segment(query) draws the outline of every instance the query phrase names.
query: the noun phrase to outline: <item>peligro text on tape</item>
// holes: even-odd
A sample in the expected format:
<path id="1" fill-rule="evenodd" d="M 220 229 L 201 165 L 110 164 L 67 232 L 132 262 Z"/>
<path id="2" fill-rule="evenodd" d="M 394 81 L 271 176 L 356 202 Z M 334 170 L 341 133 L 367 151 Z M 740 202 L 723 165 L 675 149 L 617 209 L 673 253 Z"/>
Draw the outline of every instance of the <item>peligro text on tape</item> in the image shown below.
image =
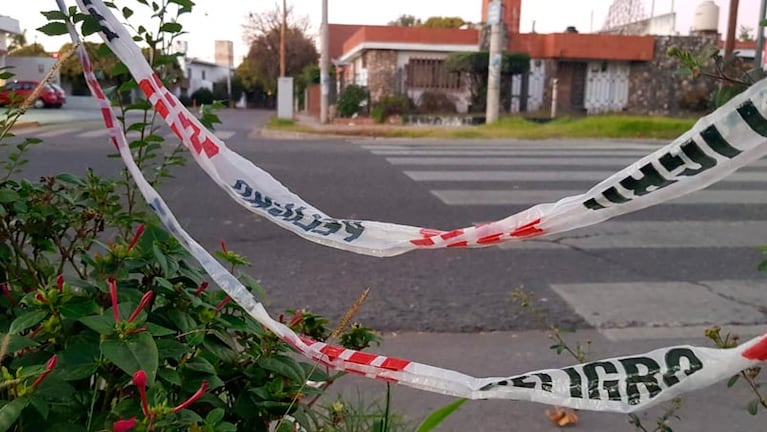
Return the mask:
<path id="1" fill-rule="evenodd" d="M 363 232 L 347 243 L 365 240 L 366 245 L 344 249 L 368 253 L 370 244 L 377 244 L 390 253 L 392 242 L 413 245 L 412 233 L 417 231 L 424 247 L 471 239 L 478 246 L 511 236 L 526 237 L 542 234 L 544 225 L 570 229 L 575 226 L 566 220 L 576 215 L 559 210 L 572 204 L 589 214 L 601 214 L 606 218 L 626 212 L 625 208 L 651 205 L 640 201 L 653 194 L 661 201 L 693 190 L 702 182 L 713 182 L 737 167 L 761 156 L 767 124 L 752 102 L 758 99 L 764 107 L 764 82 L 759 85 L 760 93 L 753 90 L 698 123 L 695 129 L 667 147 L 609 178 L 583 196 L 565 198 L 557 203 L 532 207 L 524 217 L 512 216 L 514 230 L 500 234 L 487 234 L 507 223 L 509 219 L 485 226 L 447 232 L 368 221 L 340 221 L 328 217 L 282 186 L 267 173 L 232 153 L 194 118 L 163 85 L 153 73 L 127 32 L 100 0 L 77 0 L 78 6 L 96 18 L 102 28 L 101 36 L 128 67 L 157 110 L 192 152 L 196 161 L 220 185 L 232 185 L 228 192 L 236 199 L 242 198 L 246 187 L 251 189 L 247 197 L 260 205 L 263 214 L 281 218 L 277 222 L 287 226 L 301 221 L 301 235 L 337 247 L 340 236 L 354 236 L 357 231 Z M 263 307 L 240 282 L 183 230 L 161 197 L 145 179 L 133 160 L 127 141 L 94 74 L 85 49 L 81 45 L 78 52 L 89 87 L 98 100 L 105 123 L 123 160 L 145 199 L 166 227 L 197 260 L 214 281 L 252 317 L 308 358 L 336 369 L 439 393 L 474 399 L 493 398 L 527 400 L 581 409 L 628 412 L 645 408 L 685 392 L 704 387 L 767 360 L 767 334 L 753 339 L 734 349 L 725 350 L 686 346 L 663 348 L 641 355 L 619 357 L 558 369 L 541 370 L 507 377 L 476 378 L 459 372 L 386 356 L 350 350 L 300 337 L 287 327 L 271 318 Z M 685 172 L 702 168 L 701 162 L 689 163 L 702 147 L 692 138 L 713 124 L 716 118 L 719 132 L 727 146 L 704 141 L 714 153 L 697 159 L 710 165 L 707 169 L 687 176 Z M 656 183 L 674 180 L 668 184 L 639 187 L 625 176 L 635 171 L 647 174 Z M 255 169 L 258 182 L 231 183 L 224 179 L 255 179 L 246 169 Z M 676 185 L 690 182 L 679 175 L 695 178 L 696 186 L 673 190 Z M 741 152 L 728 157 L 712 147 L 731 153 L 730 147 Z M 75 44 L 80 38 L 70 25 L 70 34 Z M 67 13 L 63 0 L 57 0 L 60 10 Z M 644 177 L 630 177 L 637 182 Z M 285 218 L 286 209 L 293 213 Z M 372 231 L 375 238 L 366 237 Z"/>

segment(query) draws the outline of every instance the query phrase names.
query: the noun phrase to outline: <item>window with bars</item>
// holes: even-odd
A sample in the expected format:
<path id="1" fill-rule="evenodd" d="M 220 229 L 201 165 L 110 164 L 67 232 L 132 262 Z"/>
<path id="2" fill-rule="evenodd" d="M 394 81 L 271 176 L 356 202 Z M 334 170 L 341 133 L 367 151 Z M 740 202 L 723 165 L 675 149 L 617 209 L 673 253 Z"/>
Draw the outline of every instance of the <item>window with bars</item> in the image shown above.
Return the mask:
<path id="1" fill-rule="evenodd" d="M 447 70 L 444 60 L 438 59 L 422 59 L 414 58 L 409 60 L 407 67 L 407 77 L 408 86 L 412 88 L 439 89 L 445 89 L 449 90 L 461 88 L 460 74 L 455 72 L 451 72 Z"/>

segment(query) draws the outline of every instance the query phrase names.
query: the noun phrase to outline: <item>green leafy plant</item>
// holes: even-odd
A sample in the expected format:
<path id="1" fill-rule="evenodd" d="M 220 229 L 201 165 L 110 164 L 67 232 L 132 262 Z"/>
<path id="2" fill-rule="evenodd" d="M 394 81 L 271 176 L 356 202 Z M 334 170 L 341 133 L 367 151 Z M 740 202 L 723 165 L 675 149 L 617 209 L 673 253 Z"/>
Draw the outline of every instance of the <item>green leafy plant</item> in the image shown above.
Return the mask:
<path id="1" fill-rule="evenodd" d="M 410 113 L 414 107 L 413 101 L 406 94 L 397 94 L 395 95 L 388 95 L 381 98 L 378 102 L 374 104 L 371 115 L 377 123 L 383 123 L 391 116 L 397 115 L 401 116 Z"/>
<path id="2" fill-rule="evenodd" d="M 288 345 L 264 329 L 220 290 L 210 289 L 203 273 L 176 239 L 167 234 L 137 194 L 131 177 L 103 178 L 89 172 L 82 178 L 64 173 L 33 182 L 20 177 L 28 147 L 39 140 L 27 139 L 19 143 L 9 131 L 24 111 L 9 110 L 1 122 L 0 149 L 12 156 L 3 158 L 0 195 L 0 430 L 21 431 L 63 430 L 217 431 L 282 429 L 289 424 L 316 425 L 318 420 L 309 402 L 342 375 L 296 359 Z M 183 163 L 181 152 L 161 157 L 162 137 L 157 136 L 157 115 L 145 99 L 120 105 L 124 131 L 140 131 L 140 138 L 129 143 L 135 159 L 144 172 L 154 176 L 155 183 L 169 175 L 169 168 Z M 357 350 L 379 341 L 372 331 L 360 325 L 339 327 L 335 333 L 326 328 L 327 319 L 300 310 L 281 319 L 291 328 L 314 335 L 332 335 Z M 152 8 L 154 17 L 160 21 L 156 35 L 139 26 L 136 36 L 163 58 L 160 46 L 182 30 L 177 21 L 163 22 L 174 4 L 181 15 L 192 2 L 170 0 L 160 4 L 138 1 Z M 68 15 L 57 11 L 44 13 L 52 21 L 40 30 L 50 34 L 64 34 L 66 19 L 80 24 L 84 35 L 97 29 L 89 18 L 70 9 Z M 253 277 L 238 270 L 249 265 L 247 258 L 226 249 L 224 242 L 218 255 L 250 290 L 263 297 L 263 291 Z M 218 122 L 214 104 L 201 107 L 200 120 L 209 127 Z M 116 98 L 136 85 L 124 72 L 122 84 L 111 93 Z M 172 69 L 169 57 L 154 64 L 157 73 Z M 142 111 L 139 122 L 127 123 L 127 111 Z M 125 7 L 119 10 L 126 19 L 134 13 Z M 324 383 L 319 389 L 308 382 Z"/>
<path id="3" fill-rule="evenodd" d="M 347 86 L 346 86 L 339 96 L 337 103 L 337 112 L 340 117 L 350 117 L 361 112 L 369 100 L 369 93 L 367 87 L 352 84 Z"/>

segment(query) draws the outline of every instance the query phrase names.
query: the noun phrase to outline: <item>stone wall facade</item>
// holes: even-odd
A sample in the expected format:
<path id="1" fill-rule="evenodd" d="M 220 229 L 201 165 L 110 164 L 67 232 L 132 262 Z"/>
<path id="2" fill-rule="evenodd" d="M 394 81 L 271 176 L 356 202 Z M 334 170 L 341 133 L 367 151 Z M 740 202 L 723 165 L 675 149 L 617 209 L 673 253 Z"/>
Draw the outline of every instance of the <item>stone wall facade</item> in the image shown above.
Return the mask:
<path id="1" fill-rule="evenodd" d="M 682 50 L 688 50 L 694 53 L 699 53 L 711 47 L 716 47 L 716 36 L 708 35 L 696 36 L 657 36 L 655 42 L 654 59 L 650 62 L 636 62 L 631 64 L 627 112 L 638 114 L 673 116 L 695 115 L 706 109 L 718 84 L 715 80 L 707 78 L 693 78 L 679 75 L 676 72 L 681 66 L 678 60 L 667 55 L 668 49 L 675 46 Z"/>
<path id="2" fill-rule="evenodd" d="M 398 53 L 394 50 L 370 50 L 365 53 L 368 72 L 368 86 L 372 102 L 375 102 L 387 95 L 393 94 L 397 88 L 398 79 L 397 68 L 397 61 Z"/>

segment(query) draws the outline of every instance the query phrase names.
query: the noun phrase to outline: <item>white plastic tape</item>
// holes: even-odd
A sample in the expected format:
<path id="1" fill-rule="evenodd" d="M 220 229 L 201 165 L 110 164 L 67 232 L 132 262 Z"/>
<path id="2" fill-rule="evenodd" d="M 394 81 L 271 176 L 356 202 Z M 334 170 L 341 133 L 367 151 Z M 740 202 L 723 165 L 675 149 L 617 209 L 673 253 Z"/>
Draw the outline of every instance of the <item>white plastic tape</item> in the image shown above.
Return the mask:
<path id="1" fill-rule="evenodd" d="M 153 73 L 128 33 L 100 0 L 77 0 L 79 7 L 99 20 L 102 38 L 129 69 L 153 105 L 189 149 L 200 166 L 236 200 L 252 210 L 313 241 L 356 252 L 385 256 L 420 248 L 480 246 L 569 230 L 642 208 L 700 189 L 765 154 L 767 122 L 761 113 L 765 111 L 765 81 L 721 109 L 698 122 L 694 129 L 669 145 L 603 181 L 583 195 L 565 198 L 556 203 L 539 205 L 517 215 L 490 224 L 446 232 L 378 222 L 331 219 L 295 195 L 262 170 L 231 151 L 188 112 Z M 702 388 L 767 360 L 767 335 L 755 338 L 734 349 L 724 350 L 686 346 L 663 348 L 641 355 L 613 358 L 564 368 L 535 371 L 507 377 L 476 378 L 451 370 L 365 352 L 355 351 L 303 338 L 270 317 L 253 295 L 230 273 L 182 229 L 160 195 L 148 183 L 136 165 L 116 118 L 96 79 L 84 47 L 78 51 L 88 85 L 98 100 L 106 125 L 123 160 L 145 198 L 165 226 L 198 261 L 217 284 L 260 323 L 310 359 L 336 369 L 443 394 L 474 399 L 505 399 L 528 400 L 580 409 L 627 412 L 643 409 L 688 391 Z M 70 25 L 72 42 L 79 42 L 79 37 Z M 67 12 L 63 0 L 57 0 L 60 10 Z"/>

